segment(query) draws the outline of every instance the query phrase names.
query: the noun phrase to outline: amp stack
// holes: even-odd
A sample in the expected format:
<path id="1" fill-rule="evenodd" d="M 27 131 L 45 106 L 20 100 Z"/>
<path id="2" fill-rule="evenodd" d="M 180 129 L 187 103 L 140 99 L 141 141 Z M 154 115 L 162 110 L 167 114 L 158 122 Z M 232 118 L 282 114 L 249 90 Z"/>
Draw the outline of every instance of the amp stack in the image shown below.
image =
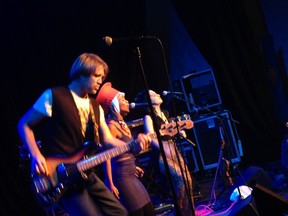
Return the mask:
<path id="1" fill-rule="evenodd" d="M 222 151 L 224 157 L 231 163 L 237 163 L 241 161 L 241 156 L 243 156 L 242 148 L 233 117 L 229 110 L 221 109 L 222 102 L 212 68 L 208 68 L 208 69 L 191 73 L 186 75 L 181 78 L 181 84 L 187 106 L 188 112 L 195 117 L 193 120 L 194 124 L 193 131 L 187 135 L 195 142 L 195 147 L 189 146 L 189 151 L 186 151 L 186 158 L 192 172 L 196 172 L 200 170 L 208 170 L 217 167 L 220 151 Z"/>

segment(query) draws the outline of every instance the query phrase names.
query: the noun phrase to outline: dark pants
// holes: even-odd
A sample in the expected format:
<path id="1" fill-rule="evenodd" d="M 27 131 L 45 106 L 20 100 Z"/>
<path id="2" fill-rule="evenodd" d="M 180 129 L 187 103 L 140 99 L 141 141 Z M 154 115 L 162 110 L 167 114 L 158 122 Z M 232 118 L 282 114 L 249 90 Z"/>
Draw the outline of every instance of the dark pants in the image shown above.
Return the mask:
<path id="1" fill-rule="evenodd" d="M 91 181 L 83 187 L 79 187 L 69 191 L 68 190 L 60 200 L 60 205 L 69 216 L 113 216 L 122 216 L 128 215 L 127 211 L 119 202 L 113 194 L 109 191 L 101 180 L 95 175 L 93 175 L 93 181 Z"/>

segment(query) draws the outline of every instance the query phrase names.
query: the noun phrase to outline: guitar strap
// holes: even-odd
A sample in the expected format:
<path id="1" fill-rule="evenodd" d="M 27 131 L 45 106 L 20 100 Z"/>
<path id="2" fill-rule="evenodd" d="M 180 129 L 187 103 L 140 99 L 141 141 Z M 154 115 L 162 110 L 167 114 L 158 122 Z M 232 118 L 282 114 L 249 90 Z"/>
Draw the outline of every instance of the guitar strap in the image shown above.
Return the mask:
<path id="1" fill-rule="evenodd" d="M 95 116 L 94 110 L 92 105 L 91 101 L 89 101 L 89 105 L 90 113 L 89 111 L 88 121 L 85 134 L 85 140 L 88 141 L 94 141 L 98 146 L 100 142 L 99 137 L 98 129 L 99 127 L 96 121 Z"/>

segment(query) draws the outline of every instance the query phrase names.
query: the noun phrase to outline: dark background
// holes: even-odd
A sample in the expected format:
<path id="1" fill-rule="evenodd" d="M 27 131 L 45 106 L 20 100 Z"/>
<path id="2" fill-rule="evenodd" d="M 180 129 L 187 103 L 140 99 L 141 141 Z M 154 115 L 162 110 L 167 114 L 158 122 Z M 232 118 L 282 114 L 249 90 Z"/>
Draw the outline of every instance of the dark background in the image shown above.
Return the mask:
<path id="1" fill-rule="evenodd" d="M 210 0 L 192 1 L 177 0 L 171 2 L 162 0 L 152 1 L 147 0 L 105 1 L 19 1 L 1 1 L 0 9 L 2 65 L 1 74 L 1 99 L 2 127 L 1 138 L 2 144 L 0 165 L 2 172 L 0 183 L 0 190 L 3 200 L 0 204 L 0 215 L 41 215 L 40 211 L 27 184 L 27 179 L 19 165 L 19 147 L 21 143 L 17 133 L 17 121 L 45 89 L 55 85 L 66 84 L 71 64 L 77 56 L 83 52 L 96 52 L 107 61 L 111 69 L 108 80 L 112 82 L 114 87 L 126 92 L 126 98 L 132 101 L 138 91 L 143 88 L 143 81 L 139 67 L 135 44 L 131 43 L 105 48 L 98 42 L 105 34 L 114 37 L 130 37 L 142 35 L 153 35 L 161 40 L 163 47 L 156 41 L 145 41 L 139 45 L 144 68 L 149 87 L 159 92 L 170 88 L 172 81 L 169 77 L 182 77 L 172 67 L 175 63 L 178 53 L 171 49 L 170 39 L 175 37 L 179 32 L 171 30 L 170 25 L 171 21 L 168 8 L 172 5 L 190 39 L 186 42 L 183 38 L 179 40 L 183 46 L 179 50 L 186 50 L 189 41 L 193 41 L 202 55 L 214 72 L 222 99 L 222 107 L 230 111 L 235 119 L 241 123 L 237 126 L 244 152 L 241 164 L 256 164 L 280 159 L 283 130 L 282 124 L 287 121 L 287 77 L 285 65 L 287 37 L 287 18 L 281 12 L 288 7 L 284 0 L 271 2 L 251 0 L 217 1 Z M 187 64 L 192 66 L 195 62 L 192 57 Z M 196 69 L 192 67 L 183 74 Z"/>

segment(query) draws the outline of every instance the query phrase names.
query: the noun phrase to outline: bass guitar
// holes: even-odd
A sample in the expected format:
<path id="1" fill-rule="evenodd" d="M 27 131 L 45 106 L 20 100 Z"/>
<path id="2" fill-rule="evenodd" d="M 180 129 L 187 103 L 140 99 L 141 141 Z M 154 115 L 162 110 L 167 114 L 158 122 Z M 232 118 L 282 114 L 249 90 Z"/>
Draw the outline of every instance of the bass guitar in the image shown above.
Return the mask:
<path id="1" fill-rule="evenodd" d="M 48 177 L 45 175 L 33 174 L 33 172 L 31 176 L 32 184 L 32 188 L 36 195 L 37 201 L 44 207 L 48 207 L 56 203 L 59 199 L 64 193 L 67 188 L 67 186 L 71 185 L 81 178 L 87 178 L 85 171 L 97 166 L 109 159 L 113 158 L 131 150 L 136 144 L 135 142 L 131 142 L 118 147 L 111 148 L 102 152 L 87 158 L 86 154 L 87 152 L 87 147 L 83 148 L 74 154 L 70 156 L 64 157 L 47 157 L 46 161 L 49 173 Z M 189 129 L 193 127 L 193 122 L 190 120 L 184 120 L 182 121 L 174 122 L 162 125 L 160 132 L 161 135 L 167 135 L 174 136 L 178 130 Z"/>

